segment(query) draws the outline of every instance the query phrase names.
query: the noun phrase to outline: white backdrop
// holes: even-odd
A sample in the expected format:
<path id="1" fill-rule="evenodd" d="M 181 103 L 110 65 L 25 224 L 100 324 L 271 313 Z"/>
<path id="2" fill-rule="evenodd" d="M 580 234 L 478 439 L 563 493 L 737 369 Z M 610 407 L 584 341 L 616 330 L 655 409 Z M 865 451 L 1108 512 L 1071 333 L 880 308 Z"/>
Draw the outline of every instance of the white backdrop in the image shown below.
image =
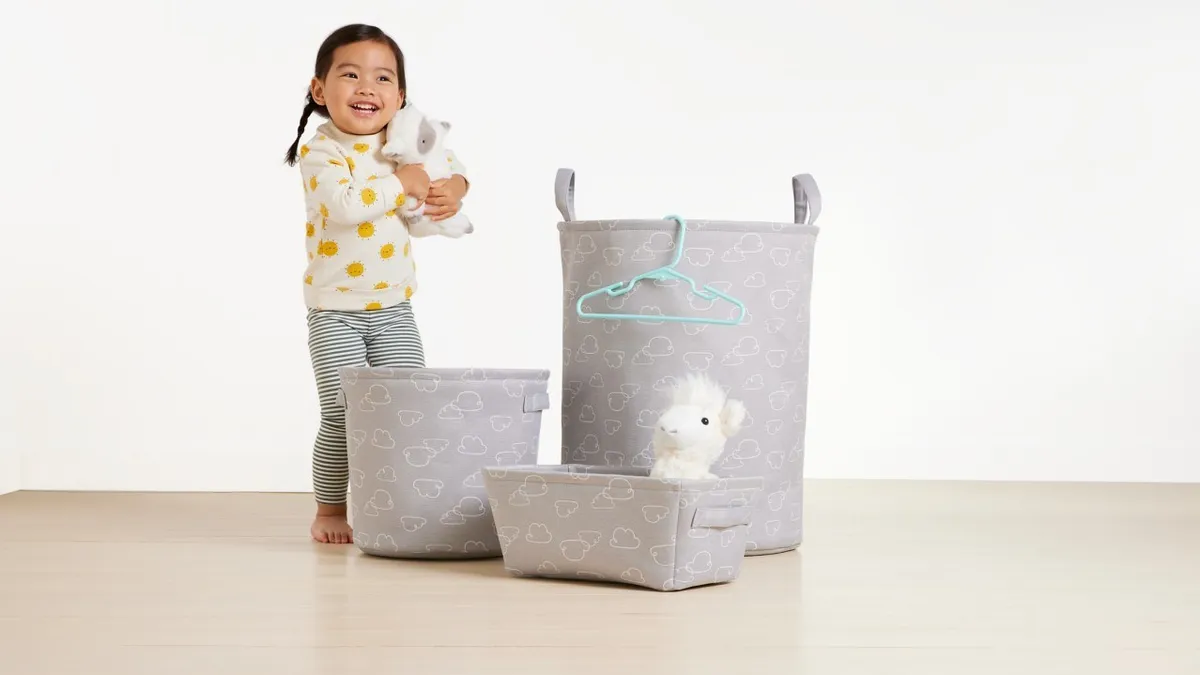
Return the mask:
<path id="1" fill-rule="evenodd" d="M 15 444 L 0 448 L 0 495 L 20 489 L 21 469 L 21 456 Z"/>
<path id="2" fill-rule="evenodd" d="M 304 214 L 298 173 L 281 162 L 296 126 L 317 45 L 338 24 L 363 20 L 389 29 L 407 52 L 411 95 L 426 111 L 454 122 L 452 145 L 473 172 L 469 209 L 479 230 L 468 239 L 417 242 L 423 290 L 415 304 L 432 364 L 558 368 L 560 276 L 552 182 L 558 166 L 577 168 L 580 217 L 791 218 L 790 175 L 811 171 L 825 196 L 814 296 L 808 474 L 813 477 L 1198 481 L 1200 477 L 1200 280 L 1196 208 L 1200 64 L 1195 3 L 1086 1 L 824 0 L 791 3 L 641 0 L 576 3 L 559 0 L 346 4 L 292 0 L 277 11 L 263 3 L 57 0 L 4 20 L 4 231 L 0 269 L 7 298 L 0 335 L 9 456 L 23 455 L 22 485 L 29 489 L 306 490 L 317 406 L 309 367 L 301 292 Z M 547 416 L 541 460 L 556 459 L 557 413 Z M 526 328 L 520 338 L 491 330 L 510 320 Z"/>

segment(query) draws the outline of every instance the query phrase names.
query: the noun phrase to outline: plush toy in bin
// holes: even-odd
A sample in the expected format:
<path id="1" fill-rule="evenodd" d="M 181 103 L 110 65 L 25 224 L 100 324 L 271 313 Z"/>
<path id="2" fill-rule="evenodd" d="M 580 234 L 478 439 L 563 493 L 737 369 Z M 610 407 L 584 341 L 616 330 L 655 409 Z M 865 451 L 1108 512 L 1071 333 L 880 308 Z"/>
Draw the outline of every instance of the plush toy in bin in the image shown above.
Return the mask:
<path id="1" fill-rule="evenodd" d="M 397 111 L 387 128 L 387 139 L 382 151 L 385 156 L 401 165 L 422 164 L 431 182 L 452 177 L 450 158 L 444 141 L 451 127 L 449 122 L 430 118 L 410 103 Z M 453 216 L 436 222 L 424 214 L 424 203 L 406 203 L 401 212 L 412 234 L 417 237 L 436 235 L 457 238 L 474 231 L 473 225 L 464 212 L 460 211 Z"/>
<path id="2" fill-rule="evenodd" d="M 650 473 L 650 477 L 668 479 L 716 479 L 710 468 L 722 455 L 727 439 L 740 431 L 746 417 L 745 407 L 740 400 L 730 399 L 716 381 L 704 376 L 691 374 L 675 385 L 671 405 L 658 419 L 653 434 L 653 445 L 655 460 Z"/>

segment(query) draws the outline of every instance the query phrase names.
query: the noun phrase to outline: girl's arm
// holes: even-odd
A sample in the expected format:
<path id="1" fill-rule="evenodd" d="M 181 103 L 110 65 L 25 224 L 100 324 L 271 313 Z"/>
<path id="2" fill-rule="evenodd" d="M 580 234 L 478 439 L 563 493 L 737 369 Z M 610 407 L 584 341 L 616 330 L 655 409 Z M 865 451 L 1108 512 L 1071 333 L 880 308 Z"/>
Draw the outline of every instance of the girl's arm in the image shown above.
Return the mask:
<path id="1" fill-rule="evenodd" d="M 458 211 L 462 201 L 469 189 L 469 183 L 466 177 L 466 168 L 458 159 L 455 153 L 447 148 L 446 153 L 451 177 L 432 182 L 426 202 L 423 217 L 408 223 L 410 237 L 426 237 L 442 234 L 442 230 L 438 227 L 438 222 Z"/>
<path id="2" fill-rule="evenodd" d="M 369 180 L 354 177 L 345 158 L 334 141 L 326 139 L 316 141 L 301 148 L 300 168 L 312 201 L 324 206 L 328 213 L 328 218 L 335 223 L 350 224 L 379 219 L 403 203 L 405 194 L 402 183 L 394 173 Z"/>
<path id="3" fill-rule="evenodd" d="M 449 177 L 433 181 L 430 185 L 430 192 L 425 202 L 425 215 L 429 216 L 434 220 L 441 220 L 451 215 L 457 211 L 470 188 L 470 184 L 467 180 L 467 167 L 464 167 L 452 150 L 446 148 L 446 155 L 445 159 L 449 161 Z M 427 237 L 427 234 L 416 233 L 416 237 Z"/>
<path id="4" fill-rule="evenodd" d="M 447 154 L 451 170 L 451 175 L 457 175 L 462 178 L 467 190 L 469 190 L 469 181 L 467 177 L 467 168 L 459 160 L 457 154 L 448 148 L 447 149 Z"/>

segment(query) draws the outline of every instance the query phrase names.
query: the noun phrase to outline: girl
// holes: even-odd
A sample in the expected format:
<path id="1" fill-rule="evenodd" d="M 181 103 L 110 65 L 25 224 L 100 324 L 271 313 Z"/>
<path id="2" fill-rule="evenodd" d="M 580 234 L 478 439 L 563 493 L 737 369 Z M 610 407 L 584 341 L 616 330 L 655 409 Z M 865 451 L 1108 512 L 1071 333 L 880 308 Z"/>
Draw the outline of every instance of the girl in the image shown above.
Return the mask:
<path id="1" fill-rule="evenodd" d="M 350 543 L 353 535 L 346 516 L 348 472 L 344 412 L 334 403 L 339 385 L 338 369 L 345 366 L 424 367 L 423 345 L 410 303 L 417 286 L 408 229 L 395 210 L 408 200 L 425 201 L 427 214 L 438 220 L 457 214 L 468 188 L 464 169 L 454 158 L 452 178 L 431 183 L 421 165 L 396 166 L 381 155 L 387 125 L 405 102 L 406 86 L 403 54 L 393 39 L 375 26 L 356 24 L 342 27 L 328 36 L 318 50 L 313 78 L 295 141 L 287 151 L 286 162 L 299 167 L 303 178 L 308 220 L 306 227 L 308 261 L 303 288 L 308 311 L 309 347 L 320 400 L 321 420 L 314 447 L 313 479 L 317 510 L 310 532 L 315 541 L 327 543 Z M 314 111 L 328 120 L 301 146 L 307 120 Z"/>

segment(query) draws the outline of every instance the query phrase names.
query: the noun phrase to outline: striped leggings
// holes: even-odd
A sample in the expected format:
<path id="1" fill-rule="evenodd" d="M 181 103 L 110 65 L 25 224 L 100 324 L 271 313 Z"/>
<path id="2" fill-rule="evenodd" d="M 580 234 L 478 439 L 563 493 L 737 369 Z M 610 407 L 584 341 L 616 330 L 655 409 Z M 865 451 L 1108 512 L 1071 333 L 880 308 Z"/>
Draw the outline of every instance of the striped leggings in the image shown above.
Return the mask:
<path id="1" fill-rule="evenodd" d="M 309 348 L 320 401 L 321 418 L 313 453 L 313 484 L 316 501 L 323 504 L 339 505 L 346 503 L 348 484 L 348 466 L 345 419 L 345 410 L 337 405 L 337 393 L 340 387 L 338 369 L 347 366 L 396 367 L 425 367 L 423 346 L 410 302 L 404 301 L 398 305 L 376 311 L 338 311 L 310 309 L 308 313 Z"/>

